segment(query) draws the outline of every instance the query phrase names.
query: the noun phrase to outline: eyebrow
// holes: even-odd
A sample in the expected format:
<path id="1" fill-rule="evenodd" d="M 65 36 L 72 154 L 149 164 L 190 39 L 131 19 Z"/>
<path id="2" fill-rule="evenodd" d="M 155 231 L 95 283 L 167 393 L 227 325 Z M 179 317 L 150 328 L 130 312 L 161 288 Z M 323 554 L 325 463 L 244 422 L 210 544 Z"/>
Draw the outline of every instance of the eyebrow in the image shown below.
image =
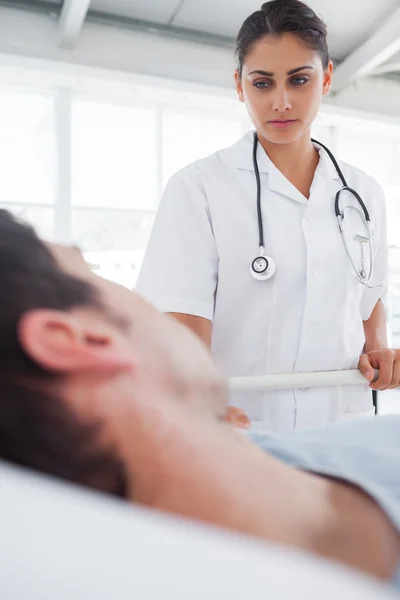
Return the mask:
<path id="1" fill-rule="evenodd" d="M 306 69 L 310 69 L 312 70 L 315 68 L 309 65 L 303 65 L 305 66 L 298 67 L 287 72 L 287 75 L 292 75 Z M 254 70 L 249 73 L 249 75 L 256 74 L 262 75 L 264 76 L 273 77 L 274 73 L 273 72 L 269 72 L 262 70 Z"/>

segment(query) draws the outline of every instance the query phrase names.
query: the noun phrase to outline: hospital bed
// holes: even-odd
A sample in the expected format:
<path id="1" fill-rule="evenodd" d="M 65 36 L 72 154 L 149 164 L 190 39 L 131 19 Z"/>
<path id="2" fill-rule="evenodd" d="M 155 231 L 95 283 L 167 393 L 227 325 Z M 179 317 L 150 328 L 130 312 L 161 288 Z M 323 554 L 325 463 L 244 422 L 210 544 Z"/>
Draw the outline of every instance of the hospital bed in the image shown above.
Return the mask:
<path id="1" fill-rule="evenodd" d="M 0 599 L 5 600 L 262 600 L 338 600 L 394 600 L 396 596 L 388 588 L 346 569 L 303 554 L 260 543 L 239 535 L 231 535 L 215 529 L 163 515 L 44 477 L 0 462 Z"/>

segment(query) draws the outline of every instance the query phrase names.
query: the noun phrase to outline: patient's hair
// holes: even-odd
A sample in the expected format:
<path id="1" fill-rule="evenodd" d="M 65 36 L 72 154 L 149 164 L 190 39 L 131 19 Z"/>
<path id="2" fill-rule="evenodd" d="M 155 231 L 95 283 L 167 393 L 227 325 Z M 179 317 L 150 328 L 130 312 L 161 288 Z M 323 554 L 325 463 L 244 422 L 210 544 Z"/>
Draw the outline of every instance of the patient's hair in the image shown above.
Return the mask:
<path id="1" fill-rule="evenodd" d="M 91 285 L 65 274 L 57 264 L 51 253 L 31 228 L 17 220 L 6 211 L 0 209 L 0 458 L 21 465 L 55 476 L 120 496 L 127 496 L 127 485 L 122 463 L 111 449 L 104 448 L 100 440 L 100 427 L 96 424 L 84 424 L 62 398 L 52 389 L 56 389 L 59 377 L 47 372 L 32 361 L 24 352 L 18 340 L 17 331 L 18 324 L 23 314 L 31 309 L 44 308 L 67 311 L 78 306 L 101 306 Z"/>

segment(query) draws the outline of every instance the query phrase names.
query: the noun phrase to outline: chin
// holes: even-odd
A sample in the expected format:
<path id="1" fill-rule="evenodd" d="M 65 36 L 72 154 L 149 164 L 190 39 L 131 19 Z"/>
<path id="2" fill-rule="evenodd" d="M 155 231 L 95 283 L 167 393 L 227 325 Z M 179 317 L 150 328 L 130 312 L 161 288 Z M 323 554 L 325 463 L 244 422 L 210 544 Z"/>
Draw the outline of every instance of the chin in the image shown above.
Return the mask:
<path id="1" fill-rule="evenodd" d="M 264 129 L 263 134 L 264 138 L 269 142 L 275 144 L 289 144 L 297 142 L 300 139 L 306 134 L 306 131 L 300 130 L 299 132 L 299 128 L 295 126 L 292 128 L 277 130 L 274 129 L 270 126 L 268 126 Z"/>
<path id="2" fill-rule="evenodd" d="M 293 134 L 289 135 L 288 133 L 284 134 L 280 133 L 276 134 L 271 134 L 270 132 L 266 134 L 264 134 L 265 139 L 269 142 L 275 144 L 280 144 L 284 145 L 293 143 L 299 139 L 299 136 L 294 136 Z"/>

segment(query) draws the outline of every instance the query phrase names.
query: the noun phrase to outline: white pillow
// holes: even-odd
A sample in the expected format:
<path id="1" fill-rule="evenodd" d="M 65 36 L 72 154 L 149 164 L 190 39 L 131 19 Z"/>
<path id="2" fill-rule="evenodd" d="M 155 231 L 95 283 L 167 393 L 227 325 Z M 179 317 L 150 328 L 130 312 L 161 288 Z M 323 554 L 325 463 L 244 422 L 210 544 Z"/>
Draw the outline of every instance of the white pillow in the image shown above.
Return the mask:
<path id="1" fill-rule="evenodd" d="M 284 600 L 288 599 L 327 600 L 389 600 L 393 596 L 376 583 L 339 567 L 335 567 L 316 559 L 182 520 L 172 518 L 64 484 L 0 463 L 0 598 L 6 600 L 240 600 Z"/>

